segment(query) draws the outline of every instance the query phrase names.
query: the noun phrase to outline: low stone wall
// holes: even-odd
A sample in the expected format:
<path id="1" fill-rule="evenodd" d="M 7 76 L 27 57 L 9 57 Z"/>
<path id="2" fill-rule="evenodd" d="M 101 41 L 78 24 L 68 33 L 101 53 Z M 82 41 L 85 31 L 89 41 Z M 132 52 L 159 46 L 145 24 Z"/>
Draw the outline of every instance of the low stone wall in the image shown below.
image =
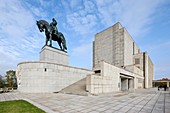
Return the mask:
<path id="1" fill-rule="evenodd" d="M 89 74 L 90 74 L 94 73 L 90 70 L 80 68 L 69 66 L 54 63 L 46 62 L 33 61 L 31 62 L 23 62 L 18 64 L 16 73 L 18 84 L 18 91 L 22 92 L 37 93 L 46 93 L 57 92 L 66 87 L 84 78 Z"/>
<path id="2" fill-rule="evenodd" d="M 86 79 L 86 90 L 93 94 L 109 93 L 110 92 L 119 91 L 117 87 L 117 81 L 114 81 L 116 80 L 112 77 L 101 76 L 93 74 L 92 75 L 88 75 Z"/>
<path id="3" fill-rule="evenodd" d="M 99 72 L 101 73 L 92 74 L 87 76 L 86 81 L 86 90 L 93 94 L 107 93 L 111 92 L 115 92 L 120 91 L 125 89 L 126 90 L 133 91 L 138 88 L 141 87 L 141 83 L 137 83 L 139 82 L 138 79 L 141 78 L 139 79 L 143 80 L 143 76 L 142 78 L 141 75 L 136 74 L 122 68 L 120 68 L 110 64 L 103 61 L 101 62 L 100 63 L 100 70 L 99 68 L 97 69 L 101 71 Z M 129 86 L 128 88 L 128 80 L 130 81 Z M 125 82 L 124 83 L 122 78 L 124 78 Z"/>
<path id="4" fill-rule="evenodd" d="M 86 90 L 93 94 L 106 93 L 118 91 L 120 90 L 120 86 L 119 88 L 118 85 L 120 80 L 119 79 L 120 75 L 119 77 L 119 72 L 118 68 L 105 62 L 100 62 L 100 69 L 101 73 L 99 74 L 92 74 L 87 76 L 86 81 Z"/>

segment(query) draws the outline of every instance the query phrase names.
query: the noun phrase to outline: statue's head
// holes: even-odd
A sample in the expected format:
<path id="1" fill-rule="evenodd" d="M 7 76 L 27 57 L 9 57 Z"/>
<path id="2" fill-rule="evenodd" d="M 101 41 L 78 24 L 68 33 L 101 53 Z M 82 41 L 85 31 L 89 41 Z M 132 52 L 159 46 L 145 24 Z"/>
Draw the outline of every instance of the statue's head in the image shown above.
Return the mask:
<path id="1" fill-rule="evenodd" d="M 38 21 L 37 20 L 37 25 L 41 33 L 42 32 L 44 31 L 43 24 L 42 22 Z"/>
<path id="2" fill-rule="evenodd" d="M 52 21 L 55 22 L 56 26 L 57 25 L 57 21 L 53 18 L 52 17 Z"/>

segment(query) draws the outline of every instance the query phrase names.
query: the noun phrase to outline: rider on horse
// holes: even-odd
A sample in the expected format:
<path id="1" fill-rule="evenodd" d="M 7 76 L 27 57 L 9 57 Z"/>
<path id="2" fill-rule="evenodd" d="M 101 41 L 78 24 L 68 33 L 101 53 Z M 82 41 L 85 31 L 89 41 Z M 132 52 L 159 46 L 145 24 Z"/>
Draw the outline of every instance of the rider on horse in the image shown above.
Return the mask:
<path id="1" fill-rule="evenodd" d="M 64 51 L 68 50 L 67 49 L 66 42 L 64 35 L 60 32 L 58 32 L 58 30 L 56 26 L 57 25 L 57 21 L 53 18 L 51 23 L 50 24 L 46 21 L 45 20 L 41 20 L 37 21 L 37 25 L 40 31 L 40 32 L 44 32 L 45 29 L 46 41 L 46 46 L 48 43 L 48 41 L 50 41 L 50 45 L 48 46 L 52 46 L 52 40 L 57 41 L 59 45 L 61 50 Z"/>
<path id="2" fill-rule="evenodd" d="M 52 29 L 51 30 L 52 34 L 58 35 L 58 30 L 56 26 L 57 25 L 57 21 L 53 18 L 51 23 L 50 24 L 50 25 Z"/>
<path id="3" fill-rule="evenodd" d="M 59 36 L 62 34 L 59 33 L 57 27 L 56 28 L 57 22 L 54 18 L 52 18 L 52 22 L 50 24 L 51 28 L 51 32 L 52 34 L 57 36 L 58 37 L 63 38 L 60 40 L 64 41 L 62 42 L 65 50 L 66 48 L 67 50 L 65 39 L 62 39 L 64 38 Z"/>

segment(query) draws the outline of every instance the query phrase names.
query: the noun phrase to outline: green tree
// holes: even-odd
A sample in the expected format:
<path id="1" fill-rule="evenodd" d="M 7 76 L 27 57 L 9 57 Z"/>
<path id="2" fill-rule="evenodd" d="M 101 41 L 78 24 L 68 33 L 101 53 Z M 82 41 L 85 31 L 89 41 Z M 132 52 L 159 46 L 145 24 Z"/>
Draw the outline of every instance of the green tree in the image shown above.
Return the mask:
<path id="1" fill-rule="evenodd" d="M 10 70 L 6 72 L 6 77 L 5 75 L 6 79 L 6 83 L 7 87 L 12 87 L 10 88 L 17 87 L 17 81 L 16 76 L 16 72 L 12 70 Z"/>
<path id="2" fill-rule="evenodd" d="M 2 75 L 0 75 L 0 88 L 3 88 L 5 84 L 5 80 L 4 80 Z"/>

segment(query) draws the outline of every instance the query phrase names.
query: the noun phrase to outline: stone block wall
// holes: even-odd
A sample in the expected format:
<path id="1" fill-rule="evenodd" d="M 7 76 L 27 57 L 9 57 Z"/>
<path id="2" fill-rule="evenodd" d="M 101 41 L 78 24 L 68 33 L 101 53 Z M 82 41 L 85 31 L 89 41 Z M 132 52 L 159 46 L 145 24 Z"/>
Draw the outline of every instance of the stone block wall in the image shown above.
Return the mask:
<path id="1" fill-rule="evenodd" d="M 143 77 L 143 70 L 142 70 L 134 65 L 129 65 L 124 67 L 126 68 L 124 69 L 128 69 L 127 70 L 139 75 Z"/>
<path id="2" fill-rule="evenodd" d="M 100 69 L 100 73 L 90 74 L 87 76 L 86 81 L 86 90 L 93 94 L 107 93 L 111 92 L 115 92 L 123 90 L 127 90 L 128 88 L 127 83 L 128 85 L 127 78 L 129 78 L 130 83 L 130 87 L 131 86 L 129 90 L 133 91 L 135 89 L 140 88 L 142 87 L 144 78 L 141 75 L 141 70 L 137 70 L 140 71 L 139 73 L 134 73 L 130 71 L 123 68 L 118 67 L 104 61 L 102 61 L 98 64 L 100 65 L 98 69 L 99 71 Z M 126 79 L 121 79 L 121 77 L 125 77 Z"/>
<path id="3" fill-rule="evenodd" d="M 143 71 L 143 75 L 144 79 L 143 83 L 144 81 L 143 86 L 144 88 L 148 88 L 152 87 L 152 82 L 154 74 L 154 66 L 150 58 L 147 53 L 148 52 L 141 52 L 143 53 L 135 54 L 133 58 L 134 65 Z M 138 62 L 134 61 L 137 60 L 138 60 Z"/>
<path id="4" fill-rule="evenodd" d="M 124 27 L 122 27 L 120 23 L 116 23 L 116 24 L 103 31 L 96 34 L 94 43 L 93 44 L 93 70 L 96 70 L 101 68 L 99 64 L 99 62 L 104 61 L 109 63 L 115 66 L 121 67 L 125 70 L 129 71 L 137 75 L 135 79 L 137 82 L 135 82 L 135 87 L 139 87 L 148 88 L 152 86 L 153 74 L 153 64 L 146 52 L 141 52 L 139 48 L 128 32 Z"/>
<path id="5" fill-rule="evenodd" d="M 101 32 L 96 34 L 95 37 L 95 41 L 93 43 L 93 67 L 96 67 L 100 61 L 105 60 L 103 61 L 110 62 L 112 64 L 116 65 L 120 65 L 124 62 L 122 62 L 123 56 L 123 51 L 122 53 L 123 49 L 121 44 L 122 41 L 123 43 L 123 39 L 118 38 L 121 37 L 123 37 L 123 29 L 121 29 L 122 27 L 120 23 L 117 23 L 113 26 L 112 26 L 105 30 Z"/>
<path id="6" fill-rule="evenodd" d="M 116 24 L 101 32 L 96 34 L 95 39 L 95 40 L 93 43 L 93 67 L 97 67 L 96 66 L 99 62 L 103 60 L 112 64 L 119 67 L 128 65 L 132 65 L 133 63 L 133 55 L 139 53 L 140 51 L 139 47 L 137 45 L 129 34 L 127 30 L 123 27 L 122 27 L 120 23 L 116 23 Z"/>
<path id="7" fill-rule="evenodd" d="M 141 53 L 135 54 L 133 57 L 133 64 L 140 69 L 144 71 L 144 63 L 143 52 Z"/>
<path id="8" fill-rule="evenodd" d="M 124 28 L 118 28 L 120 29 L 116 31 L 119 31 L 113 35 L 115 35 L 115 37 L 113 37 L 113 55 L 112 64 L 116 66 L 123 66 L 124 62 L 124 42 L 123 44 L 124 40 Z"/>
<path id="9" fill-rule="evenodd" d="M 152 83 L 154 72 L 154 66 L 150 58 L 146 52 L 145 53 L 145 80 L 146 78 L 145 84 L 146 84 L 145 88 L 151 88 L 152 87 Z"/>
<path id="10" fill-rule="evenodd" d="M 136 89 L 140 88 L 144 88 L 144 78 L 142 77 L 143 78 L 136 77 Z"/>
<path id="11" fill-rule="evenodd" d="M 133 43 L 134 47 L 132 48 L 134 49 L 133 52 L 134 50 L 133 55 L 138 54 L 141 52 L 140 49 L 134 41 Z"/>
<path id="12" fill-rule="evenodd" d="M 145 78 L 138 73 L 134 73 L 119 67 L 117 67 L 109 63 L 102 61 L 101 60 L 98 70 L 100 70 L 100 73 L 92 74 L 88 75 L 86 81 L 86 90 L 90 92 L 91 93 L 95 94 L 104 93 L 115 92 L 123 90 L 123 88 L 127 89 L 128 86 L 124 86 L 122 86 L 126 84 L 127 85 L 127 82 L 124 82 L 123 81 L 121 85 L 121 79 L 122 75 L 124 77 L 131 78 L 131 85 L 131 90 L 138 89 L 136 88 L 141 87 L 142 83 L 141 85 L 140 80 L 138 84 L 138 79 L 144 80 L 143 79 Z M 125 80 L 127 81 L 127 79 L 123 79 Z"/>
<path id="13" fill-rule="evenodd" d="M 70 66 L 63 65 L 49 62 L 43 62 L 36 61 L 32 62 L 23 62 L 19 64 L 18 63 L 16 74 L 18 82 L 18 91 L 22 92 L 37 93 L 48 93 L 57 92 L 66 87 L 84 78 L 89 74 L 90 74 L 94 73 L 90 70 L 83 69 Z"/>
<path id="14" fill-rule="evenodd" d="M 130 35 L 129 34 L 126 30 L 125 28 L 124 31 L 124 47 L 123 45 L 124 51 L 124 60 L 123 58 L 124 62 L 123 66 L 130 65 L 134 64 L 133 63 L 133 54 L 134 42 Z"/>
<path id="15" fill-rule="evenodd" d="M 50 47 L 48 46 L 44 46 L 41 51 L 40 54 L 40 61 L 44 61 L 56 63 L 65 65 L 69 65 L 69 57 L 67 53 L 62 51 L 55 48 Z"/>
<path id="16" fill-rule="evenodd" d="M 119 75 L 118 71 L 112 68 L 117 68 L 113 66 L 104 62 L 100 62 L 101 72 L 100 74 L 91 74 L 87 76 L 86 81 L 86 90 L 93 94 L 107 93 L 112 92 L 118 91 L 121 89 L 118 87 L 119 81 L 119 76 L 116 75 Z"/>

